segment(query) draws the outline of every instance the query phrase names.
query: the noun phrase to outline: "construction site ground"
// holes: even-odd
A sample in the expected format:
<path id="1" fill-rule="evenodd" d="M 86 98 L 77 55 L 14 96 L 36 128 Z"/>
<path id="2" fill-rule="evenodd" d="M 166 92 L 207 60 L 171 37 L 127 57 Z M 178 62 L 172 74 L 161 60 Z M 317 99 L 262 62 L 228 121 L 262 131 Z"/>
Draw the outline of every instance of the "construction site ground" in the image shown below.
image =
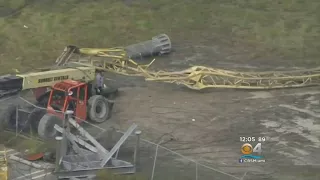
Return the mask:
<path id="1" fill-rule="evenodd" d="M 113 80 L 107 81 L 108 85 L 119 87 L 119 96 L 116 101 L 112 119 L 98 126 L 106 129 L 113 127 L 124 131 L 133 123 L 137 123 L 143 133 L 142 138 L 152 141 L 179 153 L 198 162 L 211 167 L 217 171 L 206 169 L 202 170 L 199 166 L 199 179 L 216 179 L 227 180 L 236 179 L 218 171 L 224 172 L 245 180 L 255 180 L 259 179 L 272 180 L 280 179 L 285 180 L 310 180 L 319 179 L 320 175 L 319 169 L 320 161 L 319 151 L 320 147 L 320 128 L 319 121 L 320 113 L 319 106 L 320 92 L 318 87 L 314 87 L 294 89 L 264 90 L 257 91 L 251 90 L 218 89 L 199 91 L 193 91 L 177 85 L 151 82 L 145 82 L 142 78 L 130 77 L 106 73 L 105 77 Z M 212 53 L 212 47 L 199 47 L 191 46 L 182 52 L 190 52 L 182 54 L 178 47 L 171 55 L 157 58 L 154 67 L 171 70 L 182 69 L 192 64 L 199 64 L 230 69 L 262 70 L 275 69 L 284 69 L 289 64 L 283 64 L 282 68 L 274 67 L 271 60 L 261 60 L 254 63 L 237 61 L 233 58 L 222 57 Z M 164 171 L 169 176 L 178 176 L 182 173 L 187 173 L 190 180 L 195 178 L 195 166 L 186 159 L 171 155 L 164 159 L 158 158 L 155 171 L 156 179 L 163 178 Z M 239 137 L 266 137 L 267 141 L 262 144 L 262 152 L 266 159 L 266 163 L 239 163 L 241 143 Z M 141 169 L 150 175 L 154 161 L 155 146 L 150 145 L 147 153 L 144 145 L 141 149 Z M 4 109 L 11 100 L 1 102 L 1 109 Z M 158 155 L 169 153 L 165 150 L 159 150 Z M 169 169 L 177 169 L 175 171 L 168 173 Z M 179 166 L 172 162 L 178 162 Z"/>
<path id="2" fill-rule="evenodd" d="M 105 76 L 117 81 L 108 84 L 120 86 L 120 95 L 117 101 L 112 119 L 104 125 L 107 126 L 113 125 L 125 131 L 132 123 L 137 123 L 143 132 L 143 137 L 156 143 L 163 141 L 164 146 L 193 159 L 227 173 L 246 180 L 253 179 L 279 179 L 283 180 L 318 179 L 320 175 L 319 171 L 320 159 L 319 151 L 320 145 L 320 128 L 319 121 L 320 113 L 319 106 L 320 92 L 318 87 L 314 87 L 295 89 L 263 90 L 256 91 L 252 90 L 234 90 L 219 89 L 200 91 L 194 91 L 175 85 L 146 82 L 138 78 L 125 77 L 109 74 Z M 198 64 L 224 68 L 250 71 L 290 69 L 290 65 L 277 60 L 277 66 L 274 59 L 258 59 L 253 63 L 245 60 L 245 56 L 231 57 L 218 46 L 205 46 L 199 47 L 191 46 L 184 49 L 177 48 L 175 52 L 168 57 L 157 58 L 156 68 L 175 70 L 192 65 Z M 266 137 L 267 141 L 261 144 L 266 163 L 239 164 L 241 142 L 239 137 Z M 212 178 L 224 180 L 234 179 L 218 172 L 212 172 Z M 176 157 L 175 161 L 182 161 L 181 158 Z"/>
<path id="3" fill-rule="evenodd" d="M 9 176 L 10 180 L 19 180 L 28 179 L 47 180 L 55 180 L 56 178 L 52 175 L 50 171 L 42 169 L 38 169 L 28 165 L 14 161 L 9 159 Z M 13 155 L 19 155 L 20 153 L 12 149 L 9 149 L 7 153 L 8 156 Z"/>
<path id="4" fill-rule="evenodd" d="M 1 23 L 4 27 L 0 37 L 2 41 L 1 61 L 1 73 L 12 72 L 13 68 L 21 70 L 33 70 L 38 67 L 52 65 L 64 46 L 72 44 L 82 47 L 96 47 L 101 48 L 125 45 L 145 40 L 160 33 L 167 33 L 173 42 L 173 52 L 168 56 L 156 57 L 156 62 L 152 67 L 163 70 L 176 71 L 194 65 L 203 65 L 234 70 L 256 71 L 269 70 L 284 70 L 302 68 L 307 65 L 313 67 L 319 64 L 318 1 L 313 0 L 308 2 L 296 1 L 224 1 L 177 1 L 173 4 L 169 0 L 139 1 L 124 0 L 126 1 L 96 1 L 88 3 L 63 3 L 59 1 L 31 1 L 43 4 L 16 5 L 18 10 L 11 13 L 1 10 Z M 264 90 L 259 91 L 249 90 L 216 89 L 201 91 L 194 91 L 175 85 L 146 82 L 141 78 L 127 77 L 109 73 L 105 76 L 115 81 L 107 81 L 108 85 L 119 87 L 120 92 L 116 102 L 112 118 L 108 122 L 98 125 L 102 128 L 114 127 L 124 131 L 133 123 L 137 123 L 143 133 L 142 138 L 158 143 L 162 141 L 162 145 L 217 170 L 210 170 L 199 167 L 199 180 L 229 180 L 233 178 L 222 173 L 228 173 L 245 180 L 311 180 L 320 179 L 319 165 L 320 133 L 319 87 L 294 89 Z M 155 180 L 175 178 L 186 180 L 181 174 L 187 174 L 190 179 L 195 179 L 196 167 L 187 160 L 178 156 L 168 156 L 166 151 L 161 149 L 157 155 L 165 154 L 167 158 L 158 158 L 155 171 Z M 266 163 L 239 163 L 241 143 L 239 137 L 265 136 L 268 140 L 262 144 L 262 153 L 266 158 Z M 155 146 L 146 147 L 145 142 L 141 149 L 141 169 L 150 176 L 154 160 Z M 0 108 L 3 112 L 9 103 L 13 103 L 12 99 L 1 101 Z M 283 60 L 274 54 L 287 57 Z M 142 59 L 146 64 L 150 60 Z"/>
<path id="5" fill-rule="evenodd" d="M 245 179 L 296 179 L 316 179 L 320 177 L 318 169 L 320 164 L 320 157 L 318 153 L 320 144 L 319 139 L 320 128 L 319 123 L 319 109 L 319 91 L 315 88 L 311 88 L 271 91 L 254 91 L 217 90 L 205 93 L 183 91 L 159 85 L 155 86 L 149 85 L 145 87 L 123 88 L 123 95 L 119 98 L 113 118 L 106 125 L 114 124 L 122 129 L 126 128 L 134 122 L 138 124 L 143 133 L 143 137 L 158 143 L 162 138 L 167 143 L 163 145 L 177 152 L 222 171 L 241 177 L 246 173 Z M 240 164 L 238 161 L 240 157 L 240 148 L 242 144 L 238 138 L 242 137 L 266 137 L 267 141 L 262 144 L 263 155 L 267 158 L 265 163 Z M 231 179 L 222 174 L 212 172 L 219 179 Z M 298 108 L 306 113 L 300 112 L 294 109 Z"/>

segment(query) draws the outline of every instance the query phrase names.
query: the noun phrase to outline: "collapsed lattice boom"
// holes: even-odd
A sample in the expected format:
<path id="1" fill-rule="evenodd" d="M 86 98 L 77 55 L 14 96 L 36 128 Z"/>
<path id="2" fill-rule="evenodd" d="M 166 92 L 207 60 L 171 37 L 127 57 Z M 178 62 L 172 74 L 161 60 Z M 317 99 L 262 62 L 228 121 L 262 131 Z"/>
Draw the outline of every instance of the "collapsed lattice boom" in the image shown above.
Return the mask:
<path id="1" fill-rule="evenodd" d="M 112 72 L 129 76 L 139 76 L 143 77 L 148 81 L 156 81 L 184 85 L 192 89 L 199 90 L 207 88 L 223 88 L 246 89 L 264 89 L 287 88 L 311 86 L 320 84 L 320 68 L 291 71 L 279 71 L 257 72 L 245 72 L 231 71 L 220 69 L 201 66 L 194 66 L 184 70 L 172 72 L 164 71 L 153 71 L 148 69 L 154 61 L 146 65 L 140 65 L 136 62 L 126 56 L 126 52 L 122 48 L 102 49 L 85 48 L 78 51 L 82 55 L 90 56 L 86 58 L 80 57 L 74 58 L 69 58 L 66 62 L 72 62 L 84 66 L 94 66 L 100 69 Z"/>

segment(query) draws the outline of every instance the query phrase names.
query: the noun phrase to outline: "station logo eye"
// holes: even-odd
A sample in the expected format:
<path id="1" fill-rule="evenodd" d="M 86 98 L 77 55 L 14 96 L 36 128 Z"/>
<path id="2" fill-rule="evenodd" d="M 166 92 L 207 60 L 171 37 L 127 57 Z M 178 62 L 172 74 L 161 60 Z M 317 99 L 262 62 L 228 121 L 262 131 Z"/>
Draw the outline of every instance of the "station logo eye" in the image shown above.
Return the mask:
<path id="1" fill-rule="evenodd" d="M 243 154 L 247 155 L 252 153 L 253 151 L 252 145 L 248 143 L 246 143 L 242 145 L 241 150 L 242 154 Z"/>

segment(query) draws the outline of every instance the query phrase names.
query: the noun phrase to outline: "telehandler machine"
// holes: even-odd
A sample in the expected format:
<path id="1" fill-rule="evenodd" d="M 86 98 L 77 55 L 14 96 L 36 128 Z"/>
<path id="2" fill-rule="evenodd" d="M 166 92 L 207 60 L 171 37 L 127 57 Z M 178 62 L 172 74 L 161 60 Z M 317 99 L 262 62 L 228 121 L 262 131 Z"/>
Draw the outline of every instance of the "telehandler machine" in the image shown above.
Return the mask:
<path id="1" fill-rule="evenodd" d="M 113 98 L 117 92 L 117 89 L 108 87 L 103 88 L 101 92 L 97 95 L 93 82 L 95 78 L 95 69 L 90 67 L 79 67 L 77 68 L 66 68 L 41 72 L 24 74 L 8 77 L 6 85 L 16 83 L 20 81 L 21 87 L 13 87 L 21 90 L 32 89 L 37 101 L 37 107 L 30 106 L 25 109 L 20 109 L 18 104 L 10 104 L 3 117 L 2 124 L 9 128 L 17 128 L 20 130 L 32 128 L 30 129 L 37 131 L 40 137 L 45 139 L 55 137 L 57 132 L 53 128 L 55 124 L 62 125 L 62 119 L 64 119 L 64 113 L 68 110 L 73 110 L 78 123 L 85 120 L 90 120 L 96 123 L 101 123 L 107 120 L 111 117 L 111 113 L 113 106 L 113 102 L 107 98 Z M 49 86 L 49 92 L 47 89 Z"/>

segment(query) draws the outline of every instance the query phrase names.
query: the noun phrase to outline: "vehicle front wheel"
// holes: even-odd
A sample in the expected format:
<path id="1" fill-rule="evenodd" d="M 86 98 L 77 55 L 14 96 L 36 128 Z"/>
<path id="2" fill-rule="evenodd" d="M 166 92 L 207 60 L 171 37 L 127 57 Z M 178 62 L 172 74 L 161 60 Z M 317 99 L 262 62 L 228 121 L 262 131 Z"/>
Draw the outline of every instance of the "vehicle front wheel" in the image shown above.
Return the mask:
<path id="1" fill-rule="evenodd" d="M 101 123 L 109 119 L 111 113 L 109 103 L 106 98 L 100 95 L 95 95 L 91 97 L 88 102 L 88 115 L 90 120 L 96 123 Z"/>
<path id="2" fill-rule="evenodd" d="M 38 135 L 43 139 L 52 139 L 56 137 L 59 133 L 54 127 L 56 124 L 62 127 L 62 120 L 58 117 L 54 115 L 50 114 L 46 114 L 40 119 L 38 127 Z"/>

